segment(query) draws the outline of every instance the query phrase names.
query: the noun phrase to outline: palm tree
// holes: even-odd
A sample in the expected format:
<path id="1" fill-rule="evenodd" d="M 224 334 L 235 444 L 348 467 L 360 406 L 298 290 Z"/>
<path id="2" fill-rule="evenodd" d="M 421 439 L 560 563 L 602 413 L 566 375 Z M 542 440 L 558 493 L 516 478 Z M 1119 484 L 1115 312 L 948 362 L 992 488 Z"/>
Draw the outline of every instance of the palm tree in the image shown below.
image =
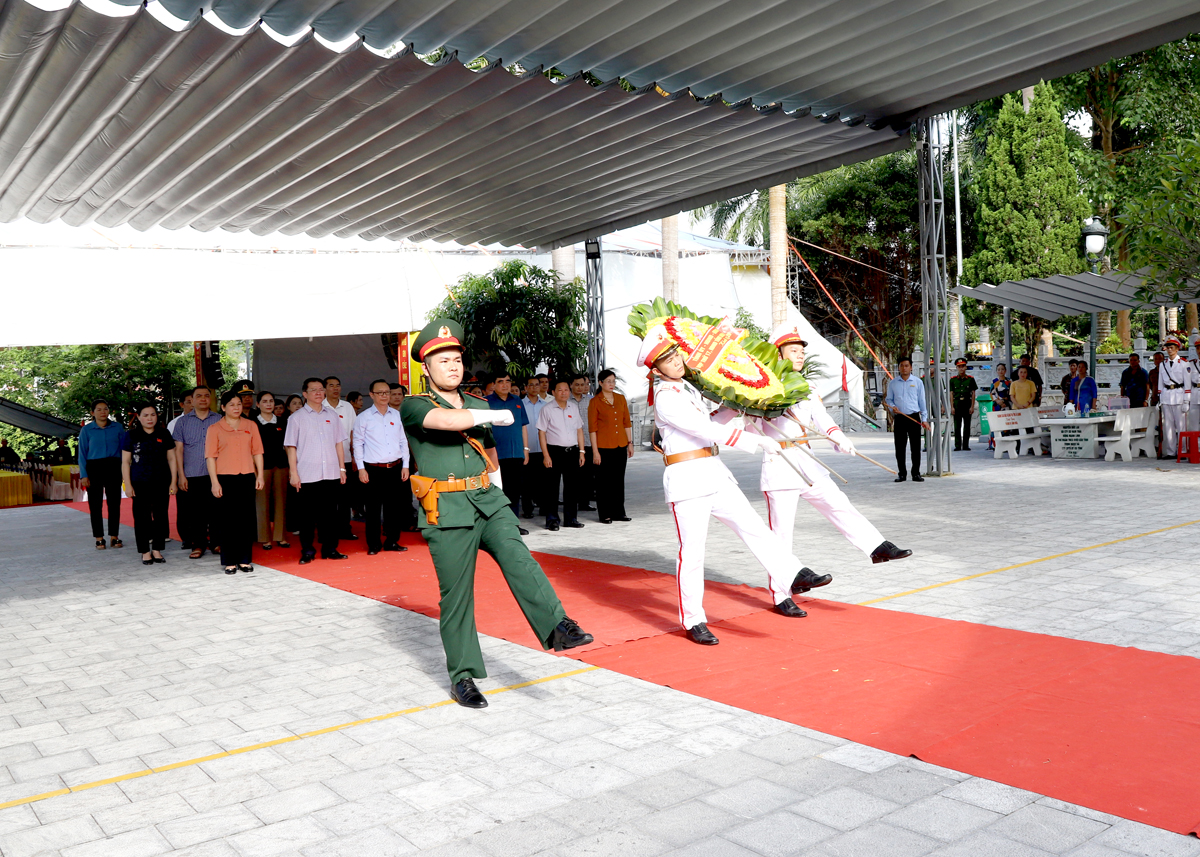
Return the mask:
<path id="1" fill-rule="evenodd" d="M 752 192 L 696 209 L 693 215 L 695 219 L 711 218 L 710 235 L 745 244 L 761 246 L 767 242 L 769 234 L 769 191 L 765 189 Z M 836 170 L 795 180 L 787 184 L 786 201 L 789 210 L 809 199 L 812 195 Z"/>

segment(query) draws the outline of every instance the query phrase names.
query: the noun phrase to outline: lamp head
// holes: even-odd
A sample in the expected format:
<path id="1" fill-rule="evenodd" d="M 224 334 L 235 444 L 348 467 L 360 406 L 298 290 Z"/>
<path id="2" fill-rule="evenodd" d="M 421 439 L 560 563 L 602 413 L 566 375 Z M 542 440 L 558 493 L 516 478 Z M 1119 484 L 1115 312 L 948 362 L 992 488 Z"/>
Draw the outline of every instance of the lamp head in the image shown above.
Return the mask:
<path id="1" fill-rule="evenodd" d="M 1087 218 L 1082 229 L 1087 256 L 1101 256 L 1105 249 L 1109 230 L 1102 224 L 1098 218 Z"/>

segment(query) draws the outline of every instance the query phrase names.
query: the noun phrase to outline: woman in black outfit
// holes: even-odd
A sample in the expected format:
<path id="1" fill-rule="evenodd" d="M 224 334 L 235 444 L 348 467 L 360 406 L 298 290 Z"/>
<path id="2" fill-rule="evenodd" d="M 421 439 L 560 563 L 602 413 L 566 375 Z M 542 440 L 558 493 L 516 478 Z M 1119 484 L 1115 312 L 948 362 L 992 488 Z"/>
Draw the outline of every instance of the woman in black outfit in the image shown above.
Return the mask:
<path id="1" fill-rule="evenodd" d="M 176 460 L 174 452 L 175 442 L 160 421 L 154 404 L 145 404 L 138 409 L 136 425 L 122 437 L 121 470 L 127 495 L 132 503 L 136 544 L 144 565 L 166 562 L 161 553 L 169 534 L 168 510 L 170 495 L 176 494 Z"/>

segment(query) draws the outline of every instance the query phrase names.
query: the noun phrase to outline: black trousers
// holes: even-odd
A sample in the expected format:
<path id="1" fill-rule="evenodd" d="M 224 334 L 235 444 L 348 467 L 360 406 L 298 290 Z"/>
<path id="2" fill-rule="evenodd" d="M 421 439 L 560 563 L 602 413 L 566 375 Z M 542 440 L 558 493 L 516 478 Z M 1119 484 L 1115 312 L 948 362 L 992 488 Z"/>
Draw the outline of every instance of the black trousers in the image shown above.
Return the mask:
<path id="1" fill-rule="evenodd" d="M 177 505 L 184 514 L 180 514 L 177 519 L 181 540 L 193 548 L 206 550 L 218 544 L 218 534 L 214 523 L 215 500 L 211 492 L 211 478 L 206 475 L 187 478 L 188 490 L 177 493 Z"/>
<path id="2" fill-rule="evenodd" d="M 366 484 L 358 483 L 365 495 L 365 532 L 368 551 L 379 551 L 383 544 L 398 544 L 403 522 L 402 495 L 400 485 L 409 485 L 401 476 L 402 469 L 399 465 L 390 468 L 367 465 L 366 469 L 368 480 Z M 381 543 L 381 523 L 383 536 Z"/>
<path id="3" fill-rule="evenodd" d="M 626 517 L 625 506 L 625 487 L 624 482 L 628 456 L 627 446 L 609 449 L 599 448 L 601 460 L 599 466 L 595 467 L 595 489 L 597 513 L 600 519 L 610 519 Z"/>
<path id="4" fill-rule="evenodd" d="M 967 411 L 962 413 L 953 410 L 953 431 L 956 450 L 964 450 L 969 448 L 972 419 L 971 411 Z"/>
<path id="5" fill-rule="evenodd" d="M 104 500 L 107 494 L 108 524 L 108 534 L 113 537 L 119 536 L 122 486 L 121 459 L 117 458 L 102 458 L 87 461 L 87 467 L 89 483 L 88 494 L 88 501 L 93 537 L 99 539 L 104 537 L 104 522 L 103 518 Z"/>
<path id="6" fill-rule="evenodd" d="M 343 485 L 339 481 L 335 490 L 336 516 L 339 538 L 347 538 L 353 533 L 350 524 L 352 508 L 354 504 L 356 490 L 360 487 L 357 481 L 357 473 L 354 474 L 352 483 L 350 473 L 354 468 L 352 466 L 347 468 L 347 482 Z"/>
<path id="7" fill-rule="evenodd" d="M 922 428 L 920 424 L 920 413 L 915 413 L 907 416 L 896 415 L 893 420 L 893 431 L 898 474 L 902 477 L 906 477 L 908 473 L 905 458 L 905 447 L 909 447 L 911 451 L 912 475 L 920 475 L 921 471 L 920 457 L 921 451 Z"/>
<path id="8" fill-rule="evenodd" d="M 547 445 L 553 467 L 543 469 L 547 478 L 543 486 L 544 496 L 542 511 L 546 518 L 547 522 L 559 520 L 558 514 L 559 502 L 558 502 L 560 482 L 562 486 L 563 500 L 562 504 L 563 518 L 568 521 L 575 520 L 578 514 L 578 499 L 579 481 L 582 469 L 579 463 L 580 450 L 578 446 L 567 447 Z"/>
<path id="9" fill-rule="evenodd" d="M 525 515 L 532 516 L 535 512 L 535 506 L 541 505 L 543 492 L 542 487 L 547 480 L 547 476 L 543 464 L 543 453 L 530 451 L 529 462 L 524 468 L 521 491 L 521 506 Z"/>
<path id="10" fill-rule="evenodd" d="M 585 462 L 580 471 L 578 483 L 578 495 L 581 505 L 585 505 L 593 501 L 596 496 L 596 467 L 593 462 L 593 450 L 592 446 L 585 446 Z"/>
<path id="11" fill-rule="evenodd" d="M 337 552 L 341 523 L 338 514 L 338 502 L 339 492 L 343 487 L 338 479 L 303 483 L 296 495 L 300 542 L 302 554 L 314 554 L 314 534 L 320 542 L 322 557 Z"/>
<path id="12" fill-rule="evenodd" d="M 217 477 L 222 490 L 222 497 L 216 500 L 216 534 L 219 541 L 221 563 L 225 566 L 250 564 L 252 560 L 252 546 L 257 534 L 257 524 L 255 482 L 255 474 L 222 474 Z"/>
<path id="13" fill-rule="evenodd" d="M 524 470 L 525 466 L 522 458 L 502 458 L 498 460 L 504 492 L 510 502 L 510 507 L 515 515 L 519 515 L 524 481 Z"/>
<path id="14" fill-rule="evenodd" d="M 154 550 L 162 552 L 169 534 L 168 510 L 169 506 L 169 485 L 164 482 L 133 482 L 134 495 L 131 501 L 137 550 L 141 555 Z"/>

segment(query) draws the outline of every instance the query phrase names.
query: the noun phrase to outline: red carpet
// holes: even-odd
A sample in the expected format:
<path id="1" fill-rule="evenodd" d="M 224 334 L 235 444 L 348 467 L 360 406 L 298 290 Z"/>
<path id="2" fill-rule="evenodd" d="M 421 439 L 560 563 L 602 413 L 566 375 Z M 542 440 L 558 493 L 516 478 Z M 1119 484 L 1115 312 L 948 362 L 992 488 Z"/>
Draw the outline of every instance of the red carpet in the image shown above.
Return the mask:
<path id="1" fill-rule="evenodd" d="M 133 533 L 133 520 L 132 503 L 127 497 L 121 500 L 121 521 L 122 527 L 128 527 L 128 533 L 122 533 L 120 537 L 128 546 L 134 546 Z M 170 537 L 177 540 L 179 536 L 175 526 L 176 514 L 176 498 L 172 496 L 169 501 L 168 518 L 170 522 Z M 68 502 L 61 504 L 67 507 L 84 513 L 85 515 L 89 514 L 88 502 Z M 103 514 L 107 520 L 107 506 L 105 506 Z"/>
<path id="2" fill-rule="evenodd" d="M 1200 831 L 1200 660 L 815 599 L 798 599 L 811 615 L 798 621 L 773 614 L 765 590 L 709 582 L 706 599 L 710 625 L 722 641 L 718 647 L 695 646 L 678 629 L 675 580 L 667 574 L 537 553 L 569 614 L 598 638 L 595 644 L 568 654 L 584 662 L 886 750 L 1180 833 Z M 367 557 L 362 541 L 341 544 L 348 560 L 298 566 L 298 548 L 256 554 L 256 559 L 282 571 L 431 616 L 437 616 L 438 587 L 428 552 L 419 536 L 405 534 L 408 552 Z M 538 646 L 492 560 L 481 554 L 476 589 L 477 624 L 481 632 L 532 647 Z"/>

